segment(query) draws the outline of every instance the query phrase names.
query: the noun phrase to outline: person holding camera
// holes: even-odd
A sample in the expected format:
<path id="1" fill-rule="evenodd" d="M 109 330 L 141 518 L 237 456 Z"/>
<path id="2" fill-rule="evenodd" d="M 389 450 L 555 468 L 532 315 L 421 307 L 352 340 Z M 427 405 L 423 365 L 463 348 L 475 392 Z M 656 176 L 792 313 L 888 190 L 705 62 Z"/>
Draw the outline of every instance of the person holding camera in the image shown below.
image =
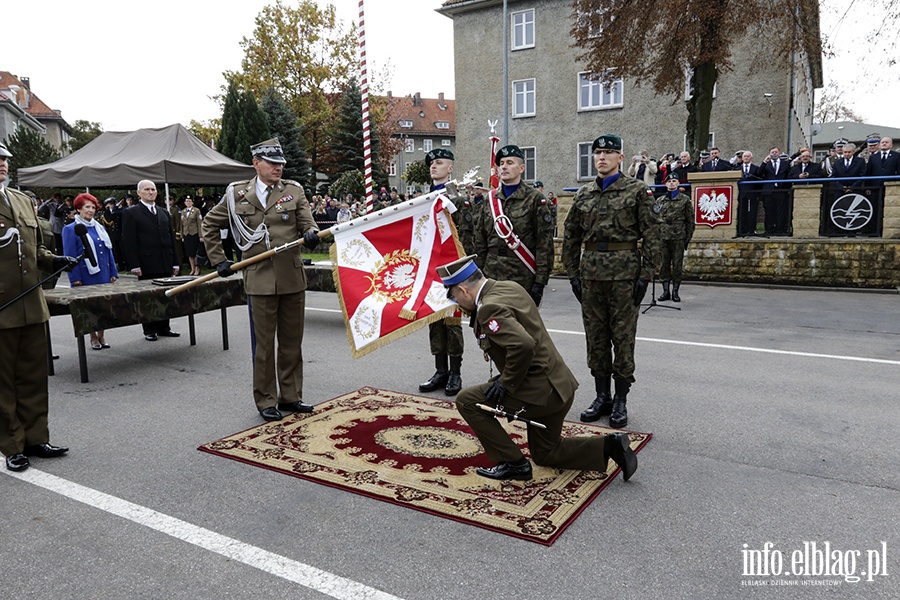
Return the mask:
<path id="1" fill-rule="evenodd" d="M 639 154 L 632 157 L 632 161 L 628 168 L 628 176 L 642 181 L 649 186 L 654 185 L 658 168 L 656 161 L 649 157 L 647 150 L 641 150 Z"/>

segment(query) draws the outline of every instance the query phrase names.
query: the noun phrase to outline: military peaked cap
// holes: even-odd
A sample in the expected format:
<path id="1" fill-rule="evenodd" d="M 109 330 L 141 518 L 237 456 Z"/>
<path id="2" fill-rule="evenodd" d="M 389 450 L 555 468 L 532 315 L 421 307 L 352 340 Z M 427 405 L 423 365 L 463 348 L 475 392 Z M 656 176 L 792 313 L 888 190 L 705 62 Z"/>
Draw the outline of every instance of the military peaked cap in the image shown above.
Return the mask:
<path id="1" fill-rule="evenodd" d="M 273 163 L 282 164 L 287 164 L 283 154 L 282 146 L 277 138 L 273 138 L 251 146 L 251 152 L 252 158 L 258 158 L 266 160 Z"/>

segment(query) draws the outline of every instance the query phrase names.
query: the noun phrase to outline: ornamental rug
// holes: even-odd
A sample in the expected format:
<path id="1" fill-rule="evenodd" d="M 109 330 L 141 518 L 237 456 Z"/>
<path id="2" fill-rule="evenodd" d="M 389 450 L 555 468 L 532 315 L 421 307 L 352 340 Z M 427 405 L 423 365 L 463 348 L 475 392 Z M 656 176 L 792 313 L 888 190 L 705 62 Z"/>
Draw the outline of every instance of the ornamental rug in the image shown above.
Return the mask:
<path id="1" fill-rule="evenodd" d="M 550 546 L 564 530 L 614 478 L 620 469 L 611 461 L 607 472 L 562 470 L 534 465 L 532 481 L 496 481 L 476 475 L 475 468 L 492 465 L 470 427 L 459 415 L 453 402 L 366 387 L 316 405 L 313 413 L 294 414 L 200 446 L 199 450 L 476 526 Z M 601 435 L 619 430 L 566 421 L 562 436 Z M 503 424 L 528 457 L 526 427 L 519 422 Z M 628 431 L 633 449 L 637 452 L 649 441 L 653 434 Z"/>

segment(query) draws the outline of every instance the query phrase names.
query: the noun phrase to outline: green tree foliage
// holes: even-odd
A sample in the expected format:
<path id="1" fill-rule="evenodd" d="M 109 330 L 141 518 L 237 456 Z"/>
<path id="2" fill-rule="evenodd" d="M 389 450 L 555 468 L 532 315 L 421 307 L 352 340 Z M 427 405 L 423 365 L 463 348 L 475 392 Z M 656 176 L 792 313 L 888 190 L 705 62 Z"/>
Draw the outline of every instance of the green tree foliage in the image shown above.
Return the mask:
<path id="1" fill-rule="evenodd" d="M 409 164 L 404 175 L 407 184 L 416 184 L 414 183 L 424 184 L 429 187 L 431 183 L 430 169 L 426 165 L 424 160 L 420 160 Z"/>
<path id="2" fill-rule="evenodd" d="M 70 153 L 80 149 L 92 141 L 104 132 L 100 123 L 83 120 L 76 120 L 72 127 L 73 131 L 67 143 L 67 148 Z"/>
<path id="3" fill-rule="evenodd" d="M 42 165 L 56 161 L 60 158 L 60 153 L 37 132 L 29 128 L 19 125 L 15 132 L 9 135 L 5 143 L 6 147 L 13 156 L 9 161 L 9 180 L 12 186 L 18 185 L 17 173 L 19 168 Z"/>
<path id="4" fill-rule="evenodd" d="M 361 93 L 355 80 L 351 80 L 346 84 L 342 97 L 333 136 L 332 151 L 334 162 L 332 172 L 340 174 L 354 169 L 364 173 L 364 152 L 362 106 Z M 379 153 L 380 145 L 377 125 L 370 119 L 370 136 L 372 155 L 373 181 L 376 188 L 386 186 L 389 182 L 379 159 Z"/>
<path id="5" fill-rule="evenodd" d="M 221 128 L 221 119 L 210 119 L 212 120 L 201 121 L 191 120 L 187 129 L 201 141 L 206 145 L 216 149 L 215 141 L 219 138 Z"/>
<path id="6" fill-rule="evenodd" d="M 252 163 L 252 157 L 250 147 L 255 144 L 266 140 L 270 137 L 268 125 L 265 113 L 257 102 L 253 92 L 247 90 L 241 95 L 240 102 L 241 117 L 236 138 L 237 146 L 237 159 L 248 164 Z"/>
<path id="7" fill-rule="evenodd" d="M 328 193 L 335 198 L 340 198 L 349 193 L 359 196 L 365 194 L 365 186 L 364 175 L 362 171 L 355 169 L 343 172 L 330 186 Z"/>
<path id="8" fill-rule="evenodd" d="M 237 151 L 237 143 L 236 138 L 240 121 L 240 93 L 237 84 L 233 81 L 228 84 L 227 91 L 225 97 L 221 122 L 221 127 L 218 139 L 217 148 L 219 152 L 228 157 L 235 158 Z"/>
<path id="9" fill-rule="evenodd" d="M 224 72 L 225 79 L 262 97 L 264 91 L 271 87 L 283 97 L 298 118 L 313 172 L 319 171 L 328 154 L 328 128 L 333 119 L 337 91 L 355 68 L 356 37 L 352 29 L 344 26 L 338 19 L 333 4 L 321 8 L 315 0 L 299 0 L 296 7 L 288 6 L 284 0 L 275 0 L 274 4 L 264 7 L 255 20 L 255 28 L 251 37 L 241 40 L 244 56 L 240 72 Z"/>
<path id="10" fill-rule="evenodd" d="M 298 181 L 306 190 L 311 191 L 313 185 L 312 174 L 309 162 L 305 149 L 305 142 L 296 118 L 288 105 L 273 88 L 268 88 L 263 96 L 262 108 L 267 118 L 270 136 L 278 138 L 282 146 L 286 161 L 283 173 L 284 178 Z"/>
<path id="11" fill-rule="evenodd" d="M 688 149 L 693 156 L 707 145 L 714 87 L 719 75 L 732 69 L 732 45 L 753 35 L 759 40 L 760 57 L 741 57 L 750 60 L 777 60 L 789 63 L 792 52 L 799 51 L 813 57 L 822 55 L 818 21 L 818 3 L 808 2 L 779 6 L 768 0 L 665 0 L 637 5 L 630 0 L 573 0 L 573 44 L 583 52 L 577 59 L 606 84 L 618 78 L 628 78 L 637 85 L 650 84 L 657 93 L 671 96 L 676 103 L 682 98 L 689 78 L 693 93 L 686 103 L 689 114 L 686 125 Z"/>

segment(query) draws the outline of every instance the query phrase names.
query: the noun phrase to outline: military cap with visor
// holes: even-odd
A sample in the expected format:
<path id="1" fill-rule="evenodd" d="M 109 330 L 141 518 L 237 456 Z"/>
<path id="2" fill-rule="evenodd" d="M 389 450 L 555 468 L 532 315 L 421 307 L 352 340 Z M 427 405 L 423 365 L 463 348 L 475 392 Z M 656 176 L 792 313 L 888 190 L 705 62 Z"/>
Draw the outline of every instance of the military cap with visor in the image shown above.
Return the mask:
<path id="1" fill-rule="evenodd" d="M 277 138 L 274 138 L 255 144 L 251 146 L 251 152 L 252 158 L 257 158 L 266 160 L 271 163 L 286 164 L 286 160 L 284 156 L 281 144 Z"/>

